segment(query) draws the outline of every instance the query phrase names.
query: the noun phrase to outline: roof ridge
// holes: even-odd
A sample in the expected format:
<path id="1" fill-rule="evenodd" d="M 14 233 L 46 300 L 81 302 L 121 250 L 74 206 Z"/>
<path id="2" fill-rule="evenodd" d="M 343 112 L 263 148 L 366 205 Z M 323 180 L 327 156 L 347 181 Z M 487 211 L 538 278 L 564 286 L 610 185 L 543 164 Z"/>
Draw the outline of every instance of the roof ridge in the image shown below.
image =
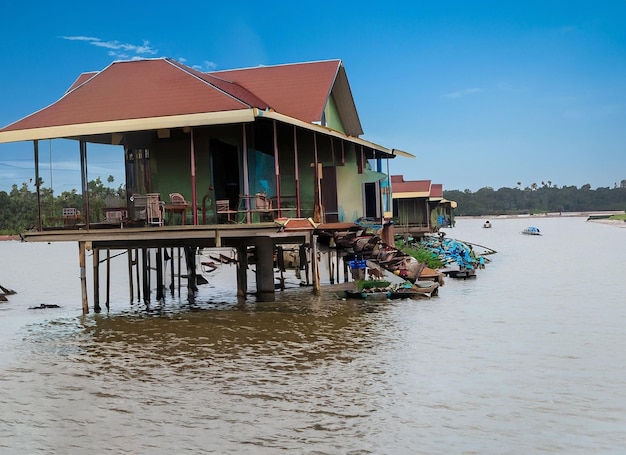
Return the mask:
<path id="1" fill-rule="evenodd" d="M 226 72 L 230 72 L 244 70 L 251 70 L 263 68 L 274 68 L 288 66 L 304 65 L 320 63 L 334 62 L 338 62 L 342 65 L 343 63 L 341 59 L 328 59 L 324 60 L 310 61 L 302 62 L 286 63 L 271 65 L 260 65 L 247 67 L 226 69 L 220 70 L 208 71 L 204 74 L 210 74 Z"/>
<path id="2" fill-rule="evenodd" d="M 250 108 L 255 107 L 261 107 L 263 106 L 254 106 L 221 87 L 205 79 L 204 77 L 209 77 L 217 79 L 225 83 L 233 85 L 249 94 L 265 105 L 263 107 L 269 107 L 269 105 L 262 100 L 255 94 L 244 87 L 235 82 L 226 80 L 222 78 L 219 78 L 208 73 L 201 72 L 170 58 L 166 58 L 165 61 L 176 68 L 201 81 L 246 106 Z"/>

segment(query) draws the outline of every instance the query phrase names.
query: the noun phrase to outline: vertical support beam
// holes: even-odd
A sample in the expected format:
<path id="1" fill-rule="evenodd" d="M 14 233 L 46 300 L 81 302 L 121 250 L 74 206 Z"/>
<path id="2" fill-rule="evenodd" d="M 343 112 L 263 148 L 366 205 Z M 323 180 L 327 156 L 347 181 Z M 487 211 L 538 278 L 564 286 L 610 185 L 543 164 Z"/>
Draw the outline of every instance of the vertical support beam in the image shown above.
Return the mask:
<path id="1" fill-rule="evenodd" d="M 39 153 L 38 140 L 34 140 L 34 150 L 35 172 L 35 183 L 37 203 L 38 212 L 37 225 L 37 230 L 41 232 L 43 228 L 42 225 L 41 202 L 40 188 L 39 165 Z"/>
<path id="2" fill-rule="evenodd" d="M 133 267 L 133 263 L 132 254 L 133 250 L 131 249 L 127 249 L 127 256 L 128 270 L 129 292 L 130 302 L 132 305 L 134 295 L 132 267 Z"/>
<path id="3" fill-rule="evenodd" d="M 293 126 L 294 142 L 294 168 L 295 182 L 296 202 L 297 215 L 298 219 L 301 215 L 300 187 L 299 170 L 298 150 L 297 133 L 297 129 L 295 125 Z"/>
<path id="4" fill-rule="evenodd" d="M 321 191 L 318 161 L 317 134 L 313 131 L 314 155 L 314 186 L 315 184 L 314 192 L 314 214 L 313 218 L 314 222 L 319 223 L 321 222 Z"/>
<path id="5" fill-rule="evenodd" d="M 307 286 L 310 285 L 309 263 L 307 249 L 306 245 L 302 244 L 299 248 L 299 252 L 300 270 L 305 270 L 305 281 Z M 310 246 L 310 241 L 309 243 Z M 310 240 L 310 236 L 309 239 Z"/>
<path id="6" fill-rule="evenodd" d="M 237 296 L 241 299 L 245 299 L 247 295 L 247 271 L 248 267 L 247 246 L 246 244 L 237 244 Z"/>
<path id="7" fill-rule="evenodd" d="M 273 136 L 274 150 L 275 172 L 276 192 L 277 212 L 277 216 L 281 218 L 281 205 L 280 203 L 281 199 L 279 167 L 279 156 L 277 136 L 277 127 L 276 120 L 273 120 Z"/>
<path id="8" fill-rule="evenodd" d="M 81 286 L 82 308 L 83 314 L 88 314 L 89 312 L 87 292 L 86 273 L 86 244 L 83 240 L 78 242 L 79 250 L 79 256 L 80 278 Z"/>
<path id="9" fill-rule="evenodd" d="M 247 129 L 246 124 L 244 122 L 242 125 L 242 159 L 243 181 L 243 188 L 244 194 L 249 194 L 249 179 L 248 156 Z"/>
<path id="10" fill-rule="evenodd" d="M 142 248 L 142 263 L 143 295 L 143 299 L 145 304 L 150 304 L 150 294 L 149 273 L 149 261 L 148 257 L 149 253 L 149 249 L 145 248 Z"/>
<path id="11" fill-rule="evenodd" d="M 327 257 L 328 267 L 329 272 L 330 284 L 335 284 L 334 273 L 334 271 L 333 250 L 329 249 L 327 253 Z"/>
<path id="12" fill-rule="evenodd" d="M 158 247 L 156 250 L 156 278 L 157 282 L 156 299 L 160 301 L 164 300 L 163 287 L 164 289 L 163 270 L 163 257 L 162 248 Z"/>
<path id="13" fill-rule="evenodd" d="M 256 280 L 257 296 L 260 296 L 263 300 L 264 294 L 266 298 L 268 294 L 275 294 L 273 261 L 274 251 L 274 243 L 272 238 L 268 237 L 257 237 L 255 241 L 256 253 Z"/>
<path id="14" fill-rule="evenodd" d="M 175 279 L 174 262 L 174 249 L 172 246 L 170 249 L 170 277 L 171 279 L 170 290 L 172 297 L 174 296 L 175 282 L 174 284 Z"/>
<path id="15" fill-rule="evenodd" d="M 190 162 L 191 174 L 192 196 L 193 224 L 194 226 L 198 224 L 197 201 L 196 180 L 195 154 L 194 138 L 193 129 L 194 128 L 190 128 Z"/>
<path id="16" fill-rule="evenodd" d="M 319 265 L 317 257 L 317 236 L 312 234 L 311 239 L 311 254 L 312 274 L 314 293 L 317 294 L 321 293 L 320 280 Z"/>
<path id="17" fill-rule="evenodd" d="M 93 282 L 94 304 L 94 313 L 101 313 L 100 301 L 99 278 L 99 274 L 100 252 L 99 248 L 94 248 L 92 257 L 93 267 Z"/>
<path id="18" fill-rule="evenodd" d="M 280 272 L 280 289 L 283 290 L 285 289 L 285 283 L 284 274 L 285 270 L 284 259 L 284 250 L 282 246 L 276 246 L 276 248 L 277 266 Z"/>
<path id="19" fill-rule="evenodd" d="M 135 267 L 137 287 L 137 301 L 140 302 L 141 300 L 141 290 L 140 271 L 139 252 L 139 248 L 135 248 Z"/>
<path id="20" fill-rule="evenodd" d="M 82 197 L 83 199 L 83 214 L 86 228 L 89 229 L 90 220 L 89 211 L 88 179 L 87 164 L 87 149 L 85 141 L 80 141 L 80 152 L 81 174 Z"/>
<path id="21" fill-rule="evenodd" d="M 180 298 L 181 288 L 181 278 L 182 280 L 181 273 L 181 259 L 182 261 L 181 247 L 178 247 L 177 261 L 178 279 L 178 295 Z"/>
<path id="22" fill-rule="evenodd" d="M 195 247 L 184 247 L 187 269 L 187 281 L 188 293 L 192 298 L 198 290 L 197 285 L 196 270 L 195 251 Z"/>
<path id="23" fill-rule="evenodd" d="M 106 265 L 107 263 L 106 270 L 106 300 L 105 304 L 108 312 L 110 309 L 110 273 L 111 269 L 110 264 L 111 259 L 110 250 L 108 247 L 106 250 L 107 259 L 106 257 Z"/>
<path id="24" fill-rule="evenodd" d="M 243 136 L 242 141 L 242 148 L 243 148 L 241 156 L 242 156 L 243 182 L 243 194 L 249 195 L 249 179 L 248 156 L 247 133 L 246 123 L 242 123 L 242 132 Z M 246 215 L 246 222 L 249 223 L 251 222 L 250 206 L 249 207 L 250 202 L 248 198 L 245 201 L 246 206 L 245 208 L 247 212 Z"/>

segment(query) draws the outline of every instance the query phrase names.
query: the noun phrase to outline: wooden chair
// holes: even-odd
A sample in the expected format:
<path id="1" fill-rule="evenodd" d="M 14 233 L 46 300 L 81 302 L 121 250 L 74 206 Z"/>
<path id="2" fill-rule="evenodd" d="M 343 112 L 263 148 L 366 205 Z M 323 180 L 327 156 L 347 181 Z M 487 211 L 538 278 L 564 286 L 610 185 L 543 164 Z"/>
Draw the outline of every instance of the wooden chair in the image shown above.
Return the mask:
<path id="1" fill-rule="evenodd" d="M 216 211 L 218 215 L 226 215 L 227 221 L 230 222 L 231 220 L 231 215 L 233 214 L 237 214 L 237 210 L 231 210 L 230 207 L 230 202 L 227 198 L 226 200 L 216 200 Z"/>
<path id="2" fill-rule="evenodd" d="M 154 225 L 163 226 L 163 218 L 164 202 L 160 200 L 160 193 L 147 193 L 146 196 L 146 206 L 147 224 Z"/>

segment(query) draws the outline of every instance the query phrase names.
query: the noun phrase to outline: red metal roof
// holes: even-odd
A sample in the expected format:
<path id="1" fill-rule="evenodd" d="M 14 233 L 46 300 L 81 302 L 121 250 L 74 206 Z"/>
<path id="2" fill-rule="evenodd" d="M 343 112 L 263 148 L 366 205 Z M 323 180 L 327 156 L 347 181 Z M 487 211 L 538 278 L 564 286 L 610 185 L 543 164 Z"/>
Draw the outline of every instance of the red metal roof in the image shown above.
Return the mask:
<path id="1" fill-rule="evenodd" d="M 241 87 L 210 77 L 200 77 L 192 70 L 166 59 L 116 62 L 90 78 L 86 77 L 82 84 L 76 84 L 57 102 L 3 129 L 3 131 L 97 122 L 235 110 L 253 107 L 266 108 L 263 104 L 256 106 L 250 103 L 258 103 L 259 99 Z M 227 87 L 234 93 L 226 92 Z"/>
<path id="2" fill-rule="evenodd" d="M 430 197 L 437 198 L 443 198 L 443 185 L 441 184 L 432 184 L 430 190 Z"/>
<path id="3" fill-rule="evenodd" d="M 262 110 L 271 109 L 282 114 L 310 123 L 319 122 L 331 91 L 341 62 L 337 60 L 203 73 L 169 59 L 162 59 L 116 62 L 99 72 L 84 73 L 79 76 L 61 99 L 51 105 L 0 130 L 11 131 L 89 123 L 241 110 L 255 107 Z"/>
<path id="4" fill-rule="evenodd" d="M 392 191 L 394 193 L 425 193 L 427 196 L 431 190 L 431 180 L 425 180 L 405 181 L 403 176 L 395 176 L 391 175 Z"/>
<path id="5" fill-rule="evenodd" d="M 291 64 L 212 72 L 211 74 L 234 82 L 246 88 L 270 104 L 271 108 L 278 112 L 301 120 L 309 123 L 320 122 L 328 98 L 341 64 L 340 60 L 325 61 Z"/>

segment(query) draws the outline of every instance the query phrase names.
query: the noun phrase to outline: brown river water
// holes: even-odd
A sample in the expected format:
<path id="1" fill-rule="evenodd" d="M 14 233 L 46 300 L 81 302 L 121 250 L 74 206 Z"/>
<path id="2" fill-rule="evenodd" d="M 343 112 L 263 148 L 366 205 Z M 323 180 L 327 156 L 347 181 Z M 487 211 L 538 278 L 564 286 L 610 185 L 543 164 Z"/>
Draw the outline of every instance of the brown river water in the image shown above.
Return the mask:
<path id="1" fill-rule="evenodd" d="M 180 453 L 255 454 L 299 453 L 306 454 L 622 454 L 626 445 L 626 229 L 573 217 L 528 219 L 491 219 L 493 229 L 482 229 L 483 219 L 458 219 L 455 228 L 445 230 L 448 236 L 498 250 L 473 280 L 447 279 L 437 298 L 380 302 L 343 300 L 330 290 L 317 297 L 305 286 L 278 293 L 275 303 L 237 302 L 234 291 L 235 267 L 224 265 L 209 274 L 194 303 L 177 297 L 149 306 L 129 302 L 125 255 L 114 258 L 110 313 L 81 315 L 77 244 L 30 244 L 0 241 L 0 284 L 19 292 L 0 305 L 0 454 L 176 454 Z M 523 236 L 520 231 L 531 224 L 541 228 L 543 236 Z M 30 310 L 41 303 L 58 304 L 60 308 Z"/>

